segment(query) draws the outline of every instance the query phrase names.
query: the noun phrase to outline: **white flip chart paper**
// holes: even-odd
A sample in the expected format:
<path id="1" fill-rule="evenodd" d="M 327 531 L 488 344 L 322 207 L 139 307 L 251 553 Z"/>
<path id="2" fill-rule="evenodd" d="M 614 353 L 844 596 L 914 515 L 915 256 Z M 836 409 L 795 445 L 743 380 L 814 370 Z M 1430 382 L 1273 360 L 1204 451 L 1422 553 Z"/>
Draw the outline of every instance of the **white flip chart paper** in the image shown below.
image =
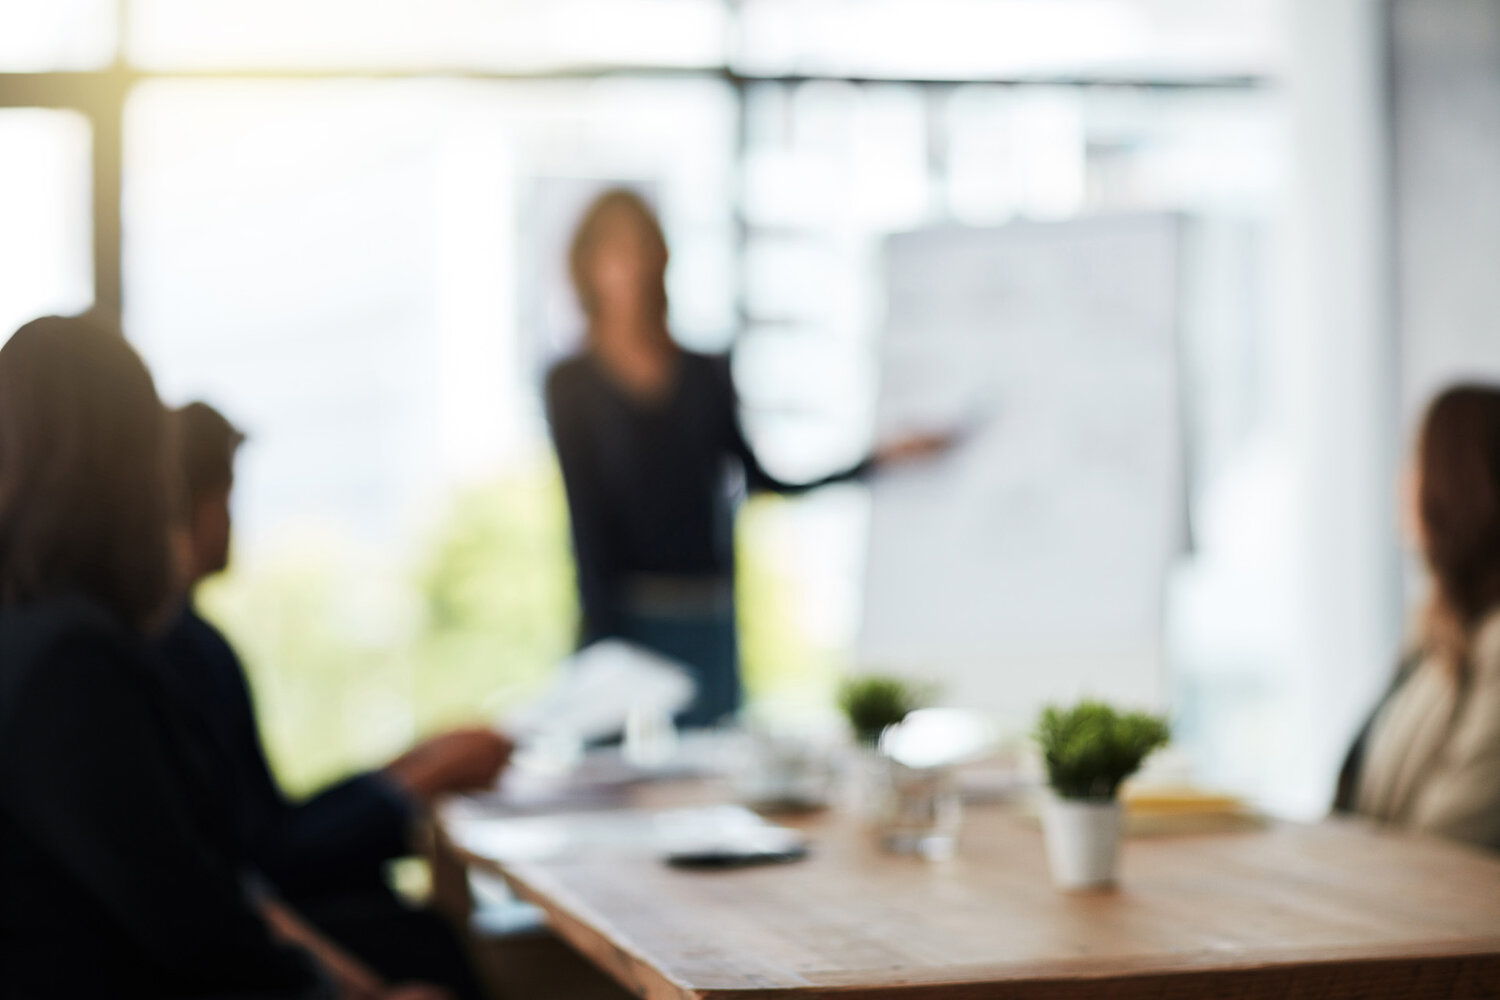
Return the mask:
<path id="1" fill-rule="evenodd" d="M 874 484 L 860 657 L 866 666 L 927 676 L 940 682 L 947 700 L 1022 718 L 1044 700 L 1095 694 L 1144 704 L 1160 700 L 1161 596 L 1165 573 L 1184 545 L 1185 525 L 1177 371 L 1179 219 L 1169 215 L 1143 215 L 981 229 L 932 229 L 892 237 L 887 246 L 888 312 L 884 338 L 879 416 L 883 437 L 916 429 L 967 428 L 957 449 L 932 462 L 884 473 Z"/>

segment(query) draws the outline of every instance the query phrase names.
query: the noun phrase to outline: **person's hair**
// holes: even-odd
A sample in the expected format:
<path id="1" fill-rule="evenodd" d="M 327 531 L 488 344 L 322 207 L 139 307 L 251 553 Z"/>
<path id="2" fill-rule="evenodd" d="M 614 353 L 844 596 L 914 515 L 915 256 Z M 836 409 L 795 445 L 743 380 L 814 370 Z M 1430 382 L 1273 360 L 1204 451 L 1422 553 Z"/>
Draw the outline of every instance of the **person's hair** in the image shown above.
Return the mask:
<path id="1" fill-rule="evenodd" d="M 169 537 L 178 507 L 174 457 L 169 452 L 167 418 L 148 370 L 118 329 L 97 318 L 44 317 L 22 326 L 0 350 L 0 608 L 72 593 L 89 597 L 118 615 L 129 626 L 143 630 L 164 609 L 177 584 Z"/>
<path id="2" fill-rule="evenodd" d="M 1500 606 L 1500 388 L 1465 384 L 1445 390 L 1429 407 L 1418 435 L 1416 462 L 1417 487 L 1416 514 L 1421 527 L 1424 555 L 1434 585 L 1425 621 L 1425 642 L 1455 673 L 1466 670 L 1476 629 L 1487 614 Z"/>
<path id="3" fill-rule="evenodd" d="M 188 505 L 194 505 L 209 495 L 229 489 L 233 483 L 233 466 L 236 453 L 245 440 L 245 435 L 215 408 L 201 401 L 193 401 L 173 411 L 176 443 L 181 462 L 182 481 Z"/>
<path id="4" fill-rule="evenodd" d="M 616 221 L 622 219 L 635 226 L 646 239 L 659 274 L 649 291 L 655 300 L 653 305 L 664 323 L 667 313 L 667 296 L 665 283 L 668 249 L 664 233 L 655 212 L 642 196 L 628 188 L 615 188 L 606 191 L 597 197 L 584 213 L 575 231 L 569 250 L 569 265 L 572 281 L 581 305 L 590 319 L 594 318 L 599 307 L 598 297 L 593 286 L 592 261 L 601 238 Z"/>

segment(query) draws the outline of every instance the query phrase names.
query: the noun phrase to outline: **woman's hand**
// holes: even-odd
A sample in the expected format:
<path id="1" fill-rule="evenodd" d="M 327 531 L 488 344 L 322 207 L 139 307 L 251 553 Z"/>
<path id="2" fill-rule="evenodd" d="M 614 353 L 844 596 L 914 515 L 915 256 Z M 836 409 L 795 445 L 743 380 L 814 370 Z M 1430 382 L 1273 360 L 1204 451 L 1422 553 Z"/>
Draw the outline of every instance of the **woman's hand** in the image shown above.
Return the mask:
<path id="1" fill-rule="evenodd" d="M 412 796 L 424 802 L 429 802 L 442 795 L 480 790 L 493 786 L 515 748 L 510 739 L 488 728 L 471 728 L 451 731 L 421 742 L 388 765 L 384 773 Z"/>

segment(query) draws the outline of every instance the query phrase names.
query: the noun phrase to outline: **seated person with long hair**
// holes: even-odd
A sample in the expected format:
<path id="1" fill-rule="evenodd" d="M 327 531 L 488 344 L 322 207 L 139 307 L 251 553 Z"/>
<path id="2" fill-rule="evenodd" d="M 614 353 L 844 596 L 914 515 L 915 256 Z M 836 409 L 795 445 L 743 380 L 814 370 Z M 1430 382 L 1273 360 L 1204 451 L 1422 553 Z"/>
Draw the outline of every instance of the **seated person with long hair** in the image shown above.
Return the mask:
<path id="1" fill-rule="evenodd" d="M 457 936 L 436 914 L 407 905 L 386 885 L 384 863 L 411 853 L 413 833 L 427 806 L 439 795 L 491 786 L 510 753 L 510 742 L 488 729 L 457 730 L 429 739 L 380 770 L 355 775 L 302 802 L 291 802 L 274 779 L 262 746 L 252 698 L 240 660 L 223 635 L 200 616 L 190 600 L 158 646 L 188 704 L 213 739 L 219 778 L 235 803 L 234 827 L 250 862 L 300 915 L 380 976 L 397 981 L 412 979 L 439 983 L 465 999 L 481 994 Z M 175 411 L 175 431 L 188 503 L 190 586 L 225 569 L 229 557 L 234 457 L 244 437 L 217 411 L 200 401 Z"/>
<path id="2" fill-rule="evenodd" d="M 1431 592 L 1418 644 L 1352 750 L 1340 777 L 1335 809 L 1363 814 L 1396 826 L 1430 832 L 1500 851 L 1500 388 L 1465 386 L 1447 390 L 1432 403 L 1421 428 L 1409 486 L 1408 521 L 1429 571 Z"/>
<path id="3" fill-rule="evenodd" d="M 0 983 L 7 998 L 176 997 L 335 998 L 339 1000 L 441 1000 L 451 993 L 419 982 L 390 989 L 288 907 L 247 861 L 236 831 L 235 803 L 214 760 L 213 745 L 150 641 L 178 607 L 188 551 L 178 515 L 180 482 L 165 412 L 149 374 L 117 328 L 92 319 L 48 317 L 23 326 L 0 351 L 0 887 Z"/>
<path id="4" fill-rule="evenodd" d="M 229 818 L 158 669 L 145 636 L 164 620 L 177 589 L 170 542 L 173 465 L 166 449 L 165 416 L 149 374 L 119 332 L 88 320 L 49 318 L 24 325 L 0 351 L 0 887 L 0 982 L 6 995 L 26 998 L 221 995 L 322 996 L 327 985 L 308 956 L 275 940 L 236 860 Z"/>

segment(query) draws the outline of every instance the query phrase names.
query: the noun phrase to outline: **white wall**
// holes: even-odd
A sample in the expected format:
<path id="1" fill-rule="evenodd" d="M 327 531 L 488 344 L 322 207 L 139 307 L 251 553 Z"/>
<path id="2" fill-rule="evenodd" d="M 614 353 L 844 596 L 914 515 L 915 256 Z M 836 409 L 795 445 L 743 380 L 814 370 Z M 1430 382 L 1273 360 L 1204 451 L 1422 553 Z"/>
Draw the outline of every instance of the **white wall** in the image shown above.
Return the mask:
<path id="1" fill-rule="evenodd" d="M 1291 813 L 1315 814 L 1326 807 L 1339 762 L 1350 738 L 1394 666 L 1401 622 L 1394 506 L 1397 454 L 1395 352 L 1389 290 L 1383 13 L 1379 0 L 1286 0 L 1289 46 L 1287 73 L 1293 133 L 1293 159 L 1280 265 L 1278 316 L 1273 328 L 1277 391 L 1293 493 L 1292 558 L 1286 583 L 1296 598 L 1281 717 L 1289 736 L 1273 763 L 1274 806 Z"/>
<path id="2" fill-rule="evenodd" d="M 1448 383 L 1461 378 L 1500 379 L 1500 226 L 1500 11 L 1498 0 L 1393 0 L 1395 179 L 1397 199 L 1399 306 L 1402 360 L 1402 413 L 1407 434 L 1430 397 Z"/>

